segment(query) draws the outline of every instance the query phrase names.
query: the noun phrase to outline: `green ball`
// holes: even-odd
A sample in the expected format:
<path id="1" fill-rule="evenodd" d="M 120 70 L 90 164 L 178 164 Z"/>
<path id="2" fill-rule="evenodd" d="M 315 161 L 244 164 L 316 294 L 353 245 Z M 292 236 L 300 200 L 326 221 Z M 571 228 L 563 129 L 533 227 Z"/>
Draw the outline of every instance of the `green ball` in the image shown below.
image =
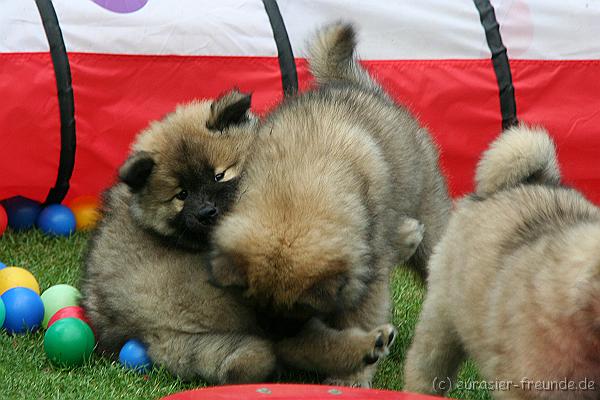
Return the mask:
<path id="1" fill-rule="evenodd" d="M 6 314 L 5 306 L 4 303 L 0 297 L 0 328 L 3 326 Z"/>
<path id="2" fill-rule="evenodd" d="M 44 348 L 47 355 L 51 362 L 56 365 L 62 367 L 73 367 L 81 365 L 90 358 L 94 348 L 95 342 L 94 335 L 91 329 L 86 323 L 79 319 L 70 317 L 56 321 L 46 332 L 44 339 Z"/>
<path id="3" fill-rule="evenodd" d="M 49 288 L 42 293 L 41 298 L 44 304 L 44 317 L 42 323 L 43 328 L 47 328 L 48 323 L 52 316 L 59 310 L 68 306 L 77 306 L 81 295 L 79 291 L 72 286 L 65 284 L 58 284 Z"/>

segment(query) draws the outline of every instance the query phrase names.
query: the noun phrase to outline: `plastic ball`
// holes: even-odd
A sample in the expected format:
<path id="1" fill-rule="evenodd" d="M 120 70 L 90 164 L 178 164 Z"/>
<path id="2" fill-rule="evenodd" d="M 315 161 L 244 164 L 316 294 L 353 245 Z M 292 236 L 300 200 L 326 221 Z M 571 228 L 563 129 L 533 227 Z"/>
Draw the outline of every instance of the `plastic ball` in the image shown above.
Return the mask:
<path id="1" fill-rule="evenodd" d="M 45 310 L 42 326 L 46 329 L 49 321 L 56 312 L 65 307 L 72 306 L 77 306 L 81 296 L 79 291 L 72 286 L 65 284 L 58 284 L 49 288 L 42 293 L 41 298 L 44 304 Z"/>
<path id="2" fill-rule="evenodd" d="M 3 206 L 0 205 L 0 237 L 3 235 L 7 227 L 8 223 L 8 217 L 6 212 Z"/>
<path id="3" fill-rule="evenodd" d="M 90 327 L 84 322 L 77 318 L 64 318 L 53 324 L 46 332 L 44 339 L 44 348 L 47 355 L 51 362 L 56 365 L 62 367 L 74 367 L 82 364 L 89 359 L 93 351 L 95 343 L 94 335 Z"/>
<path id="4" fill-rule="evenodd" d="M 10 334 L 20 334 L 35 330 L 40 326 L 44 313 L 44 305 L 39 295 L 29 288 L 19 287 L 15 287 L 5 292 L 1 297 L 5 307 L 5 318 L 3 326 Z"/>
<path id="5" fill-rule="evenodd" d="M 54 204 L 46 207 L 39 214 L 37 221 L 37 225 L 40 230 L 46 234 L 53 236 L 69 236 L 75 231 L 76 223 L 74 214 L 68 207 L 58 204 Z"/>
<path id="6" fill-rule="evenodd" d="M 147 372 L 151 365 L 151 361 L 147 353 L 146 347 L 143 343 L 136 339 L 129 339 L 124 345 L 120 351 L 119 358 L 120 363 L 126 368 L 133 369 L 139 372 Z"/>
<path id="7" fill-rule="evenodd" d="M 76 229 L 79 231 L 87 231 L 93 229 L 96 225 L 100 217 L 99 206 L 98 200 L 93 196 L 79 196 L 69 203 L 69 206 L 75 216 L 76 222 Z"/>
<path id="8" fill-rule="evenodd" d="M 14 230 L 18 231 L 30 229 L 34 226 L 41 209 L 40 202 L 35 201 L 21 196 L 17 196 L 3 201 L 3 205 L 8 217 L 8 225 Z"/>
<path id="9" fill-rule="evenodd" d="M 83 308 L 79 306 L 69 306 L 62 308 L 55 313 L 50 319 L 47 326 L 48 330 L 56 321 L 66 318 L 76 318 L 81 320 L 85 322 L 90 326 L 90 323 L 85 313 Z"/>
<path id="10" fill-rule="evenodd" d="M 0 262 L 0 270 L 4 269 L 5 267 L 6 269 L 6 265 L 4 263 Z"/>
<path id="11" fill-rule="evenodd" d="M 2 327 L 4 323 L 6 314 L 6 309 L 3 300 L 2 301 L 0 296 L 0 327 Z"/>
<path id="12" fill-rule="evenodd" d="M 0 270 L 0 296 L 8 290 L 17 287 L 25 287 L 31 289 L 38 294 L 40 293 L 39 284 L 33 275 L 28 271 L 19 267 L 7 267 Z"/>

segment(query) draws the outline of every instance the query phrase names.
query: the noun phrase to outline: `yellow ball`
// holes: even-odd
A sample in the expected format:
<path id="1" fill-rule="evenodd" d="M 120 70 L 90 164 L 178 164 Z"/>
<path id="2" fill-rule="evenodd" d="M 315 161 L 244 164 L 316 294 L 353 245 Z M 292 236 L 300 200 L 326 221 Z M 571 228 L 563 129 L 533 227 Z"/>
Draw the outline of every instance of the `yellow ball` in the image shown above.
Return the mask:
<path id="1" fill-rule="evenodd" d="M 76 229 L 79 231 L 85 231 L 93 229 L 96 225 L 100 217 L 100 214 L 98 208 L 98 202 L 96 198 L 92 196 L 82 196 L 73 200 L 69 205 L 70 209 L 74 213 L 76 221 Z"/>
<path id="2" fill-rule="evenodd" d="M 33 275 L 28 271 L 22 268 L 12 266 L 14 267 L 8 267 L 0 270 L 0 295 L 1 295 L 8 290 L 17 287 L 25 287 L 35 291 L 39 295 L 40 293 L 39 284 Z"/>

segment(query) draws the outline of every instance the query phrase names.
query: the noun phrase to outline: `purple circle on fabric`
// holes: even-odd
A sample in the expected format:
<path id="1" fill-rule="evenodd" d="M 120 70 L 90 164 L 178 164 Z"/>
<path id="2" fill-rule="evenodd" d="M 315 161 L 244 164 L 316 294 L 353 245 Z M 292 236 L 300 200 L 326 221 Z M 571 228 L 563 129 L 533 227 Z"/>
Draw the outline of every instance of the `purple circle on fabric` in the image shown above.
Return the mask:
<path id="1" fill-rule="evenodd" d="M 108 10 L 118 13 L 131 13 L 137 11 L 142 8 L 147 4 L 148 0 L 91 0 L 95 3 Z"/>

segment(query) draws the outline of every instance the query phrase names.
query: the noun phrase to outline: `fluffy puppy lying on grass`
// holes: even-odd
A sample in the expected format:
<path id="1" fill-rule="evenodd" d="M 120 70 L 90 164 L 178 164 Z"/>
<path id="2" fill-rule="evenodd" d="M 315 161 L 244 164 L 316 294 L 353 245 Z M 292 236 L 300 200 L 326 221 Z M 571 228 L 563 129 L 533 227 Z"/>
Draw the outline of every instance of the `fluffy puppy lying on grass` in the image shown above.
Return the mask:
<path id="1" fill-rule="evenodd" d="M 310 46 L 310 67 L 319 85 L 316 89 L 288 99 L 261 123 L 256 151 L 249 157 L 243 182 L 244 194 L 216 228 L 214 236 L 215 251 L 211 264 L 215 282 L 223 286 L 239 286 L 257 306 L 277 315 L 305 320 L 315 317 L 300 335 L 308 343 L 299 354 L 297 346 L 278 346 L 280 356 L 306 368 L 313 369 L 312 354 L 324 351 L 323 340 L 341 330 L 385 332 L 381 345 L 384 355 L 395 334 L 388 323 L 390 315 L 389 275 L 392 267 L 408 258 L 422 273 L 432 247 L 445 227 L 450 205 L 445 183 L 438 168 L 438 154 L 429 134 L 405 109 L 398 107 L 354 59 L 355 33 L 351 25 L 337 24 L 321 30 Z M 328 382 L 369 387 L 376 367 L 362 360 L 352 373 L 331 369 Z M 344 348 L 337 348 L 335 353 L 343 356 Z"/>
<path id="2" fill-rule="evenodd" d="M 227 212 L 237 197 L 239 177 L 254 136 L 252 128 L 256 121 L 247 113 L 251 97 L 233 91 L 214 101 L 201 101 L 182 106 L 162 120 L 154 123 L 137 137 L 129 158 L 120 169 L 120 181 L 105 194 L 102 221 L 90 242 L 82 283 L 83 305 L 96 331 L 99 349 L 116 353 L 127 338 L 138 338 L 147 344 L 149 355 L 155 363 L 163 365 L 173 373 L 184 378 L 202 377 L 212 383 L 247 382 L 265 380 L 275 368 L 275 358 L 271 342 L 262 338 L 252 312 L 239 298 L 209 284 L 209 275 L 203 264 L 210 233 L 218 219 Z"/>
<path id="3" fill-rule="evenodd" d="M 576 191 L 562 186 L 553 143 L 545 131 L 521 126 L 504 132 L 484 154 L 477 168 L 475 193 L 461 200 L 452 216 L 446 232 L 431 258 L 428 292 L 407 360 L 405 372 L 405 388 L 410 391 L 443 394 L 435 385 L 436 379 L 453 379 L 460 364 L 467 355 L 474 358 L 485 380 L 510 383 L 510 387 L 492 392 L 496 399 L 600 399 L 600 210 Z M 575 385 L 571 390 L 559 387 L 561 381 Z"/>

